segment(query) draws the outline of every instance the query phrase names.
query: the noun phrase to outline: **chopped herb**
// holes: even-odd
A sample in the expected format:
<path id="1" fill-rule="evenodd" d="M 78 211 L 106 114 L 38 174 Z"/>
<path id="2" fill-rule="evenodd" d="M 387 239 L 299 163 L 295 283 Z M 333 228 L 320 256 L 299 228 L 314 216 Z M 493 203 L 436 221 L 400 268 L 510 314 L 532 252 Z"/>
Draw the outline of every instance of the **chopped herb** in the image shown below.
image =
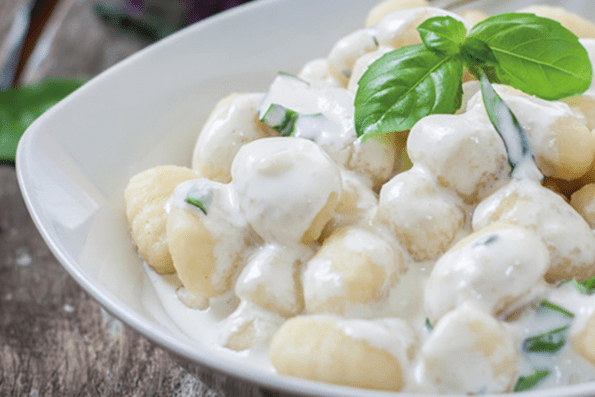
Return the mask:
<path id="1" fill-rule="evenodd" d="M 185 202 L 192 205 L 197 207 L 207 216 L 207 210 L 210 204 L 212 197 L 212 191 L 202 192 L 195 190 L 194 191 L 190 191 L 185 199 Z"/>
<path id="2" fill-rule="evenodd" d="M 426 328 L 431 331 L 432 329 L 433 331 L 433 327 L 429 319 L 426 318 L 425 323 Z"/>
<path id="3" fill-rule="evenodd" d="M 558 312 L 569 318 L 574 318 L 574 314 L 566 309 L 559 306 L 547 300 L 542 300 L 540 304 L 541 307 L 547 308 Z"/>
<path id="4" fill-rule="evenodd" d="M 519 377 L 514 387 L 513 392 L 519 392 L 528 390 L 534 387 L 542 380 L 547 377 L 550 373 L 550 371 L 546 369 L 536 370 L 533 374 L 527 376 L 523 376 Z"/>
<path id="5" fill-rule="evenodd" d="M 568 325 L 534 336 L 527 338 L 523 343 L 523 349 L 528 352 L 543 352 L 552 353 L 556 352 L 562 348 L 566 341 L 566 331 L 571 327 Z"/>
<path id="6" fill-rule="evenodd" d="M 575 279 L 564 281 L 560 283 L 560 286 L 568 283 L 572 283 L 575 288 L 582 294 L 589 295 L 593 294 L 595 291 L 595 277 L 593 277 L 583 282 L 579 282 Z"/>
<path id="7" fill-rule="evenodd" d="M 595 277 L 593 277 L 587 280 L 580 284 L 585 288 L 586 292 L 584 293 L 588 294 L 592 294 L 595 290 Z"/>
<path id="8" fill-rule="evenodd" d="M 279 104 L 271 104 L 260 120 L 262 122 L 272 128 L 283 136 L 289 136 L 293 134 L 296 122 L 299 116 L 298 113 Z"/>

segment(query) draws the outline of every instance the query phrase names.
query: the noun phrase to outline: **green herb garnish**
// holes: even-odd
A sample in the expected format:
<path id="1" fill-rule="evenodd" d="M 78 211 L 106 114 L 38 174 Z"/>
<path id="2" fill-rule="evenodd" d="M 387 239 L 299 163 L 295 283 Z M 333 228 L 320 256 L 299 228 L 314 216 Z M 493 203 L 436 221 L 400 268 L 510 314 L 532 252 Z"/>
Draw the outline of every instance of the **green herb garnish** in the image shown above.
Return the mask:
<path id="1" fill-rule="evenodd" d="M 528 390 L 534 387 L 542 380 L 547 377 L 550 373 L 550 371 L 546 369 L 540 369 L 542 370 L 537 370 L 532 374 L 527 376 L 523 376 L 519 377 L 513 389 L 514 392 L 519 392 Z"/>
<path id="2" fill-rule="evenodd" d="M 207 216 L 207 211 L 212 199 L 212 191 L 204 192 L 197 190 L 190 191 L 185 199 L 185 202 L 192 205 L 197 207 Z"/>
<path id="3" fill-rule="evenodd" d="M 523 349 L 528 352 L 543 352 L 552 353 L 556 352 L 562 348 L 566 341 L 566 332 L 571 326 L 567 325 L 538 335 L 527 338 L 523 343 Z"/>
<path id="4" fill-rule="evenodd" d="M 547 300 L 543 300 L 540 302 L 540 306 L 546 308 L 556 311 L 560 313 L 569 318 L 574 318 L 574 314 L 566 309 L 559 306 Z"/>
<path id="5" fill-rule="evenodd" d="M 35 84 L 19 87 L 0 90 L 0 163 L 10 163 L 15 161 L 16 151 L 19 140 L 25 131 L 38 117 L 55 104 L 84 84 L 83 80 L 46 80 Z"/>
<path id="6" fill-rule="evenodd" d="M 576 36 L 556 21 L 531 14 L 509 13 L 491 17 L 474 26 L 465 38 L 463 23 L 448 16 L 430 18 L 419 26 L 418 30 L 424 44 L 404 47 L 386 54 L 371 65 L 359 81 L 355 101 L 355 123 L 357 135 L 366 137 L 373 134 L 408 130 L 419 120 L 427 115 L 441 113 L 453 113 L 461 107 L 463 65 L 479 79 L 482 72 L 486 74 L 490 82 L 508 84 L 529 94 L 550 100 L 559 99 L 584 92 L 591 85 L 592 69 L 587 52 Z"/>
<path id="7" fill-rule="evenodd" d="M 426 317 L 425 324 L 426 328 L 430 331 L 433 330 L 433 327 L 429 319 L 427 318 Z"/>
<path id="8" fill-rule="evenodd" d="M 595 291 L 595 277 L 593 277 L 583 282 L 579 282 L 575 279 L 570 280 L 562 283 L 560 285 L 567 283 L 572 283 L 577 290 L 582 294 L 589 295 L 593 294 Z"/>
<path id="9" fill-rule="evenodd" d="M 514 114 L 489 83 L 485 73 L 481 70 L 480 80 L 483 100 L 487 114 L 492 124 L 504 142 L 508 155 L 508 161 L 513 169 L 525 159 L 528 157 L 534 159 L 528 139 L 522 127 Z"/>
<path id="10" fill-rule="evenodd" d="M 271 104 L 264 114 L 261 118 L 260 121 L 272 128 L 283 136 L 290 136 L 293 134 L 299 114 L 295 111 L 278 104 Z"/>

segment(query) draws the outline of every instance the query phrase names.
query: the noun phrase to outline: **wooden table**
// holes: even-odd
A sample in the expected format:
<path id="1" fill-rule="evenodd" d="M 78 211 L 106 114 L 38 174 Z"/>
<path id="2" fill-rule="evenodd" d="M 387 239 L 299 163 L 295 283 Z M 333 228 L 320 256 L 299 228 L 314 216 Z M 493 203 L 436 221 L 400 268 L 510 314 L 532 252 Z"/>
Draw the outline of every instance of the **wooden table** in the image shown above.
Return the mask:
<path id="1" fill-rule="evenodd" d="M 37 231 L 26 209 L 17 184 L 14 166 L 0 164 L 0 396 L 74 396 L 85 395 L 108 396 L 222 396 L 231 395 L 221 387 L 210 388 L 184 370 L 164 351 L 107 313 L 75 283 L 53 256 Z M 26 84 L 50 77 L 92 77 L 150 43 L 107 25 L 97 18 L 93 9 L 95 0 L 58 0 L 20 76 L 19 84 Z M 8 35 L 15 12 L 24 0 L 0 0 L 0 50 Z"/>

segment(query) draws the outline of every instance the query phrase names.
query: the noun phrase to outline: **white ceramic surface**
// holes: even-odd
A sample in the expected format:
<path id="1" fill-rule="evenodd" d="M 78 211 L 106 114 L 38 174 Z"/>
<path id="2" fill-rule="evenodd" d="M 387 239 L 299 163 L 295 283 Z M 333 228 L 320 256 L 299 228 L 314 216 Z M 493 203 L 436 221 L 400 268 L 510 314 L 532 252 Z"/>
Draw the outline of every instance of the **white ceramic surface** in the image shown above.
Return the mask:
<path id="1" fill-rule="evenodd" d="M 191 153 L 198 131 L 217 100 L 232 92 L 264 92 L 278 70 L 296 73 L 307 60 L 327 54 L 334 42 L 345 34 L 362 26 L 366 13 L 378 0 L 259 0 L 231 10 L 188 28 L 142 51 L 98 76 L 40 117 L 26 132 L 19 145 L 16 165 L 21 190 L 33 219 L 53 253 L 80 285 L 114 315 L 155 342 L 176 354 L 213 371 L 270 389 L 303 395 L 379 396 L 392 394 L 353 389 L 277 376 L 216 355 L 206 346 L 198 346 L 170 322 L 144 273 L 128 233 L 124 212 L 123 190 L 129 178 L 137 172 L 159 164 L 189 165 Z M 528 393 L 527 396 L 564 396 L 595 395 L 595 382 L 561 389 Z M 484 1 L 477 2 L 489 12 L 509 11 L 534 1 Z M 595 17 L 595 3 L 584 1 L 548 1 Z"/>

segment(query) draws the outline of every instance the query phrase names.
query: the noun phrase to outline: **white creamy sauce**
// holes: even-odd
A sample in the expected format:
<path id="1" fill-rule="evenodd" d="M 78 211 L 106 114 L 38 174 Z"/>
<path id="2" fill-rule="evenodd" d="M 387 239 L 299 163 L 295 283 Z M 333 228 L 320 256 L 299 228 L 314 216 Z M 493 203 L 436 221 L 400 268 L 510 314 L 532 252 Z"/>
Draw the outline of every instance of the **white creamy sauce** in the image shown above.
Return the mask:
<path id="1" fill-rule="evenodd" d="M 207 123 L 203 135 L 241 129 L 244 121 L 262 117 L 271 105 L 280 105 L 299 114 L 292 137 L 257 137 L 229 151 L 232 158 L 218 158 L 216 164 L 225 164 L 232 182 L 223 183 L 201 178 L 180 183 L 165 207 L 167 212 L 176 207 L 197 216 L 215 242 L 214 257 L 228 257 L 225 263 L 232 264 L 240 243 L 244 250 L 229 291 L 218 297 L 191 297 L 176 275 L 162 276 L 145 265 L 145 270 L 172 323 L 199 346 L 266 371 L 275 371 L 267 356 L 271 339 L 283 324 L 298 315 L 326 316 L 347 336 L 396 357 L 403 371 L 403 392 L 453 392 L 503 392 L 510 391 L 519 376 L 527 376 L 542 368 L 551 372 L 537 387 L 553 387 L 595 380 L 595 366 L 567 341 L 557 353 L 530 353 L 523 348 L 525 339 L 567 325 L 566 339 L 581 332 L 595 312 L 595 298 L 580 294 L 570 282 L 561 286 L 545 282 L 557 260 L 563 263 L 568 253 L 588 264 L 595 237 L 564 199 L 541 186 L 542 175 L 529 152 L 524 153 L 517 131 L 505 128 L 508 151 L 517 164 L 511 175 L 500 139 L 488 121 L 477 83 L 466 84 L 463 108 L 457 115 L 433 116 L 412 129 L 408 150 L 415 167 L 395 176 L 385 173 L 395 168 L 399 151 L 380 141 L 365 144 L 356 139 L 353 124 L 353 94 L 330 75 L 328 61 L 316 60 L 301 72 L 311 83 L 281 73 L 265 96 L 252 94 L 231 105 L 225 118 Z M 355 54 L 365 55 L 405 33 L 420 16 L 444 15 L 440 10 L 422 8 L 392 13 L 374 29 L 364 29 L 345 39 L 333 51 L 330 61 L 348 76 L 356 59 L 345 59 Z M 555 149 L 551 144 L 552 126 L 571 112 L 566 104 L 541 102 L 498 88 L 500 94 L 526 129 L 532 150 L 538 155 Z M 452 358 L 454 379 L 444 380 L 438 368 Z M 574 318 L 538 305 L 544 299 L 573 313 Z M 204 199 L 208 212 L 186 202 L 189 195 Z M 357 270 L 343 266 L 343 257 L 357 257 Z M 504 125 L 512 124 L 508 111 L 497 110 Z M 199 141 L 194 155 L 208 151 Z M 335 248 L 327 247 L 332 238 L 340 239 Z M 361 268 L 362 280 L 352 277 Z M 592 55 L 595 45 L 585 41 Z M 563 226 L 573 229 L 566 236 Z M 325 225 L 316 222 L 325 215 Z"/>

